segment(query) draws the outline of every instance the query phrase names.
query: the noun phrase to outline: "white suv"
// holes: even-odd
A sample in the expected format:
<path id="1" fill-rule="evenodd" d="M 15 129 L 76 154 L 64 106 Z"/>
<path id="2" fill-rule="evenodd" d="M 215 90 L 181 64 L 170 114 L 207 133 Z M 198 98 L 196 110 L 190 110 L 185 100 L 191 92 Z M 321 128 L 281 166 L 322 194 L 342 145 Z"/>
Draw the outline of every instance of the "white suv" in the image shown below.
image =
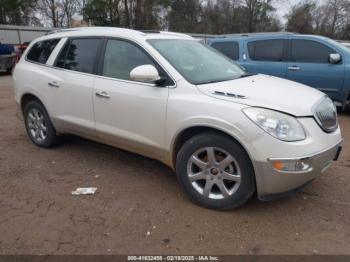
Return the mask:
<path id="1" fill-rule="evenodd" d="M 16 67 L 13 75 L 15 86 L 15 98 L 24 119 L 26 129 L 31 140 L 38 146 L 48 148 L 56 144 L 61 134 L 74 134 L 156 159 L 173 168 L 184 191 L 196 203 L 206 207 L 223 210 L 237 207 L 245 203 L 256 191 L 259 199 L 269 200 L 298 189 L 325 171 L 339 155 L 342 141 L 335 108 L 331 100 L 319 91 L 297 83 L 265 75 L 249 75 L 243 69 L 209 47 L 186 35 L 164 32 L 144 32 L 114 28 L 82 28 L 55 32 L 33 41 Z"/>

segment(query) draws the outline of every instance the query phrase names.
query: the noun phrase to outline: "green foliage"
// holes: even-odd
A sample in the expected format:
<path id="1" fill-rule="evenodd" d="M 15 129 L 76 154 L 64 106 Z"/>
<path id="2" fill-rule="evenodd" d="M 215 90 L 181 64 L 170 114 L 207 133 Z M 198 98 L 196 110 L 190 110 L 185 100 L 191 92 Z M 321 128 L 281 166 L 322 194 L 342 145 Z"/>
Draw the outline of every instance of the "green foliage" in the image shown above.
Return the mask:
<path id="1" fill-rule="evenodd" d="M 88 20 L 93 21 L 94 25 L 99 26 L 106 26 L 106 25 L 110 26 L 114 25 L 113 23 L 115 19 L 113 17 L 109 17 L 110 13 L 108 11 L 112 9 L 114 4 L 113 1 L 103 0 L 92 0 L 94 1 L 89 1 L 86 5 L 84 9 L 84 15 Z"/>
<path id="2" fill-rule="evenodd" d="M 210 0 L 205 1 L 195 0 L 173 0 L 171 6 L 171 10 L 169 16 L 169 24 L 170 30 L 186 32 L 209 33 L 214 34 L 237 33 L 244 32 L 267 31 L 279 31 L 281 27 L 280 23 L 276 17 L 272 15 L 275 10 L 271 4 L 271 0 L 246 0 L 242 1 L 228 0 L 222 0 L 218 1 Z"/>
<path id="3" fill-rule="evenodd" d="M 114 26 L 148 30 L 157 29 L 194 33 L 221 34 L 253 32 L 278 31 L 283 28 L 280 20 L 273 5 L 278 0 L 0 0 L 0 24 L 31 25 L 40 25 L 40 20 L 35 17 L 38 13 L 44 24 L 50 24 L 58 26 L 64 26 L 69 25 L 72 17 L 77 12 L 83 15 L 84 20 L 94 26 Z M 298 4 L 291 6 L 290 11 L 286 17 L 287 22 L 285 28 L 288 31 L 303 33 L 319 34 L 340 39 L 350 39 L 350 0 L 299 0 Z M 288 0 L 283 1 L 288 5 Z"/>
<path id="4" fill-rule="evenodd" d="M 31 12 L 36 3 L 36 0 L 0 0 L 0 24 L 16 24 L 14 25 L 28 24 L 30 20 L 30 18 Z"/>
<path id="5" fill-rule="evenodd" d="M 171 11 L 169 15 L 169 23 L 170 29 L 174 31 L 187 32 L 200 32 L 201 30 L 202 19 L 201 15 L 202 11 L 202 7 L 198 0 L 176 0 L 171 3 L 170 8 L 171 6 Z"/>

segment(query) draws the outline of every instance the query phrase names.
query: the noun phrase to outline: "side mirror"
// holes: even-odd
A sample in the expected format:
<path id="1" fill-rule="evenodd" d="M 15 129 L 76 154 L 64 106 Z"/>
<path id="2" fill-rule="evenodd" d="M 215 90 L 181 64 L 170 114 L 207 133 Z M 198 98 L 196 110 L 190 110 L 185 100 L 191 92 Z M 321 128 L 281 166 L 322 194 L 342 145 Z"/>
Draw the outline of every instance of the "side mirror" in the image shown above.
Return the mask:
<path id="1" fill-rule="evenodd" d="M 337 63 L 341 62 L 342 58 L 340 54 L 336 53 L 332 53 L 334 54 L 329 54 L 329 63 L 333 64 L 337 64 Z"/>
<path id="2" fill-rule="evenodd" d="M 142 65 L 133 69 L 130 73 L 130 78 L 135 81 L 150 83 L 154 83 L 158 82 L 161 78 L 157 69 L 152 65 Z"/>

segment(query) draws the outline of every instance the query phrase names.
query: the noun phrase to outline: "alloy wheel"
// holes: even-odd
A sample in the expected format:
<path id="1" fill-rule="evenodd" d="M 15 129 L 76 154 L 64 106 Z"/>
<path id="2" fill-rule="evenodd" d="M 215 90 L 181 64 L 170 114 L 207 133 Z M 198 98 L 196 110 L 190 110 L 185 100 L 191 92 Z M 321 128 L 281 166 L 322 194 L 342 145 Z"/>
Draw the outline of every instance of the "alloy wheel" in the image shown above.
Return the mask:
<path id="1" fill-rule="evenodd" d="M 241 170 L 235 158 L 223 149 L 215 147 L 206 147 L 198 150 L 192 154 L 187 164 L 187 174 L 191 184 L 196 191 L 207 198 L 214 199 L 225 199 L 233 195 L 239 188 L 241 181 Z"/>
<path id="2" fill-rule="evenodd" d="M 36 108 L 32 108 L 29 112 L 27 118 L 27 123 L 29 132 L 31 136 L 36 142 L 41 143 L 46 140 L 47 136 L 47 128 L 45 118 L 43 113 L 37 109 Z"/>

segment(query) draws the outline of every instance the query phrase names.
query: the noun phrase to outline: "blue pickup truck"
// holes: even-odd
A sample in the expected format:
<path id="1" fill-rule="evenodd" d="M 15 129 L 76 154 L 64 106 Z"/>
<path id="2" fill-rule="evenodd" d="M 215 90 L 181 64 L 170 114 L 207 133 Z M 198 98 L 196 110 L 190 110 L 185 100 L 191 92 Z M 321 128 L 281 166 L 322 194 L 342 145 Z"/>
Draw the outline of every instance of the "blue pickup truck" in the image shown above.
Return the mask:
<path id="1" fill-rule="evenodd" d="M 234 35 L 209 39 L 208 44 L 239 64 L 245 68 L 249 73 L 261 73 L 280 77 L 299 82 L 318 89 L 326 93 L 332 98 L 336 105 L 344 107 L 349 103 L 350 95 L 350 50 L 343 45 L 328 38 L 320 36 L 295 34 L 294 33 L 263 33 Z"/>

